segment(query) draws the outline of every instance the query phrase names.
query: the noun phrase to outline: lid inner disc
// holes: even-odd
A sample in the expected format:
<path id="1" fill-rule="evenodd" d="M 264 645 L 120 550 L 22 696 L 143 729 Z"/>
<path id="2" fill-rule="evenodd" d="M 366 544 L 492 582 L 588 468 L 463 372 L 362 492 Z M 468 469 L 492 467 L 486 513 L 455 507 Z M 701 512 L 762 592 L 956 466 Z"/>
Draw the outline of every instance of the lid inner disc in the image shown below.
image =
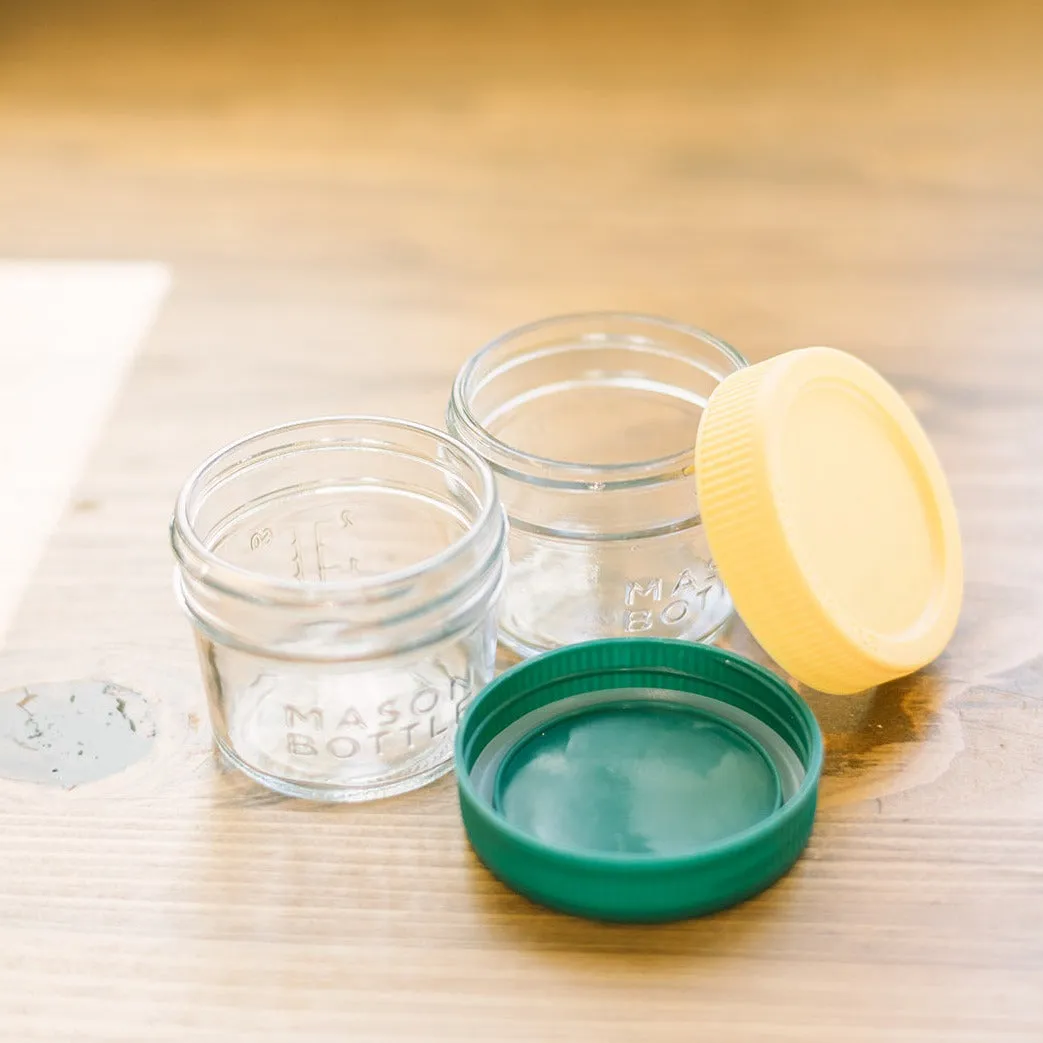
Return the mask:
<path id="1" fill-rule="evenodd" d="M 697 707 L 658 700 L 636 700 L 589 707 L 554 718 L 520 739 L 503 760 L 495 779 L 493 806 L 512 825 L 556 849 L 656 856 L 684 855 L 746 830 L 772 814 L 783 801 L 778 768 L 759 742 L 732 723 Z"/>

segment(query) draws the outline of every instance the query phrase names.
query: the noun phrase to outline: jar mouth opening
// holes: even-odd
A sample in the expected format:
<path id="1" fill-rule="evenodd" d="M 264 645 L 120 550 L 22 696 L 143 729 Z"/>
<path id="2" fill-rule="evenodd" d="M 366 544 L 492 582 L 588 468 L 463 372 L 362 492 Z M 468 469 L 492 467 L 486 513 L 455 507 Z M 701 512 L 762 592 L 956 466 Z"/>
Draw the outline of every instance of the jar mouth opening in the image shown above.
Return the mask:
<path id="1" fill-rule="evenodd" d="M 467 445 L 429 426 L 399 419 L 364 415 L 336 415 L 286 423 L 254 432 L 219 449 L 197 467 L 181 488 L 170 524 L 171 545 L 180 568 L 195 579 L 232 596 L 259 603 L 371 603 L 395 594 L 422 576 L 448 569 L 472 553 L 475 569 L 480 571 L 499 554 L 506 536 L 502 532 L 489 549 L 478 546 L 490 531 L 505 527 L 492 472 L 483 458 Z M 199 532 L 193 520 L 210 495 L 226 481 L 263 460 L 290 457 L 321 446 L 348 448 L 394 447 L 380 436 L 417 436 L 461 457 L 473 473 L 456 475 L 461 483 L 468 485 L 479 510 L 462 535 L 437 552 L 399 568 L 343 579 L 290 579 L 237 564 L 211 548 Z M 341 437 L 336 437 L 336 428 L 344 429 Z M 283 444 L 268 444 L 285 437 Z"/>
<path id="2" fill-rule="evenodd" d="M 631 312 L 595 311 L 552 316 L 511 329 L 486 344 L 468 359 L 454 380 L 449 407 L 449 430 L 479 452 L 498 474 L 534 485 L 564 489 L 628 489 L 686 478 L 694 472 L 694 433 L 690 444 L 665 453 L 615 462 L 578 462 L 523 449 L 494 433 L 473 408 L 473 401 L 484 385 L 516 364 L 537 358 L 547 343 L 513 359 L 507 355 L 497 366 L 498 357 L 524 340 L 562 332 L 556 350 L 563 352 L 602 347 L 621 347 L 652 356 L 686 362 L 716 384 L 750 364 L 735 348 L 702 329 L 658 316 Z M 701 347 L 705 358 L 698 359 L 664 341 L 668 338 Z M 612 325 L 632 328 L 613 341 L 609 340 Z"/>

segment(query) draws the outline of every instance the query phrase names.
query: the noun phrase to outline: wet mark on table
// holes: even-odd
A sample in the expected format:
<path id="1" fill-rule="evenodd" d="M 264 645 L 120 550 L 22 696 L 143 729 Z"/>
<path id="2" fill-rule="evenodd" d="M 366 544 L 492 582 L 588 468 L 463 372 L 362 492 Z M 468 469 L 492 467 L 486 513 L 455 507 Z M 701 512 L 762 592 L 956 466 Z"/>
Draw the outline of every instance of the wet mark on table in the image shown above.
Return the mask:
<path id="1" fill-rule="evenodd" d="M 957 688 L 930 670 L 891 682 L 858 696 L 830 697 L 815 693 L 808 696 L 826 736 L 826 760 L 823 773 L 822 805 L 839 804 L 870 798 L 877 799 L 879 811 L 882 798 L 930 785 L 945 774 L 964 748 L 964 738 L 959 716 L 951 702 Z"/>
<path id="2" fill-rule="evenodd" d="M 895 681 L 855 696 L 837 697 L 824 696 L 820 693 L 805 693 L 827 738 L 826 775 L 856 776 L 877 765 L 882 758 L 893 757 L 896 747 L 921 743 L 927 739 L 941 707 L 940 687 L 931 675 L 921 674 Z"/>
<path id="3" fill-rule="evenodd" d="M 822 806 L 845 804 L 869 798 L 880 798 L 929 784 L 945 773 L 965 746 L 959 716 L 952 704 L 953 695 L 962 687 L 948 679 L 941 668 L 931 668 L 854 695 L 833 696 L 807 688 L 786 675 L 756 643 L 741 622 L 735 621 L 727 628 L 719 644 L 778 673 L 795 686 L 812 709 L 824 734 L 826 753 L 820 802 Z"/>
<path id="4" fill-rule="evenodd" d="M 70 789 L 120 772 L 147 755 L 156 737 L 156 728 L 147 703 L 141 694 L 111 683 L 92 680 L 32 685 L 0 693 L 0 777 Z"/>
<path id="5" fill-rule="evenodd" d="M 1038 699 L 1043 697 L 1043 655 L 1036 655 L 1001 671 L 994 673 L 991 678 L 997 684 L 989 687 L 997 687 L 1001 690 L 1008 691 L 1019 696 Z"/>

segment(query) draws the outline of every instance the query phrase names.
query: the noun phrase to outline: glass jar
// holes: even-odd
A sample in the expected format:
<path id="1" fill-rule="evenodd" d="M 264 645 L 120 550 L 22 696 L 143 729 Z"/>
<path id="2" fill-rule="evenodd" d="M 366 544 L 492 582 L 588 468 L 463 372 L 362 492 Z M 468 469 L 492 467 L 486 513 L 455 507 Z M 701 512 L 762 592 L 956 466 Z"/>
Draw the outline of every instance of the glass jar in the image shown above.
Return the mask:
<path id="1" fill-rule="evenodd" d="M 254 435 L 218 452 L 189 479 L 178 500 L 172 524 L 178 594 L 194 626 L 217 746 L 236 767 L 275 791 L 314 799 L 358 801 L 400 793 L 424 784 L 450 770 L 455 729 L 471 697 L 493 677 L 496 639 L 495 618 L 504 569 L 507 525 L 489 468 L 473 451 L 431 428 L 392 419 L 342 417 L 286 425 Z"/>
<path id="2" fill-rule="evenodd" d="M 725 377 L 748 364 L 735 349 L 702 331 L 657 318 L 615 313 L 596 313 L 543 320 L 505 334 L 474 355 L 457 375 L 447 413 L 448 430 L 490 462 L 510 523 L 508 579 L 500 618 L 500 641 L 522 656 L 589 639 L 633 635 L 711 640 L 731 614 L 731 601 L 711 559 L 701 523 L 693 470 L 696 432 L 706 400 Z"/>

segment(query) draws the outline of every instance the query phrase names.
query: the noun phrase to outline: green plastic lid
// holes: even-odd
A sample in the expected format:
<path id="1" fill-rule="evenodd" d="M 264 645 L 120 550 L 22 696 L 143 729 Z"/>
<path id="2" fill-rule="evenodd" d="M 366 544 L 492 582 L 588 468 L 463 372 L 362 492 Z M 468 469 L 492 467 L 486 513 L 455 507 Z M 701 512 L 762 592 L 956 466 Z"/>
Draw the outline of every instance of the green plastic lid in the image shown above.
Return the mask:
<path id="1" fill-rule="evenodd" d="M 769 887 L 794 864 L 806 845 L 812 828 L 823 755 L 821 732 L 809 707 L 788 684 L 758 665 L 713 647 L 662 639 L 628 638 L 590 642 L 558 649 L 518 665 L 485 687 L 468 712 L 457 735 L 457 771 L 462 817 L 471 843 L 480 860 L 508 886 L 540 903 L 573 914 L 611 921 L 652 922 L 700 915 L 732 905 Z"/>

